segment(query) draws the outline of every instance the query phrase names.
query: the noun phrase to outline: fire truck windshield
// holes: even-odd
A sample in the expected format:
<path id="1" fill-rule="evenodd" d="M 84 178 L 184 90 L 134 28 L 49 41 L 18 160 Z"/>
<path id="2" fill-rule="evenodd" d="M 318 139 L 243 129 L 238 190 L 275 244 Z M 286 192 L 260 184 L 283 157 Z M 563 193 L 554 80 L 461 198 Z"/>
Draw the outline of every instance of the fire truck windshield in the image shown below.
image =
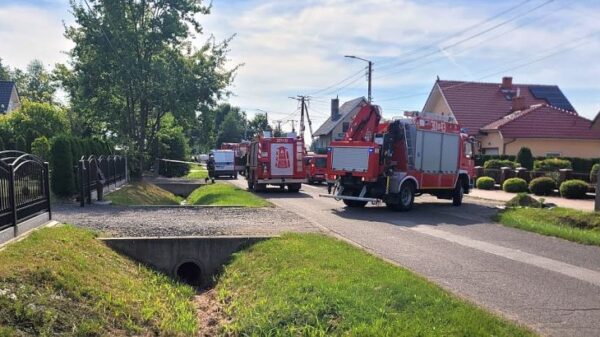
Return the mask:
<path id="1" fill-rule="evenodd" d="M 327 158 L 315 158 L 315 166 L 318 168 L 326 168 L 327 166 Z"/>

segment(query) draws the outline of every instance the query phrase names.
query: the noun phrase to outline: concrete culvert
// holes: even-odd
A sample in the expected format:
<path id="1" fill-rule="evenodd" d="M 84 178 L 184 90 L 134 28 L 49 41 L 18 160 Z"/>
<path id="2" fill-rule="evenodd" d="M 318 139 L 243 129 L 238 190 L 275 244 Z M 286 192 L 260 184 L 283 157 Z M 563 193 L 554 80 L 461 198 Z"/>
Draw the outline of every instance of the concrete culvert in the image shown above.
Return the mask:
<path id="1" fill-rule="evenodd" d="M 203 285 L 202 278 L 202 273 L 200 267 L 196 263 L 192 262 L 186 262 L 181 264 L 177 270 L 176 273 L 179 280 L 187 284 L 195 287 L 199 287 Z"/>

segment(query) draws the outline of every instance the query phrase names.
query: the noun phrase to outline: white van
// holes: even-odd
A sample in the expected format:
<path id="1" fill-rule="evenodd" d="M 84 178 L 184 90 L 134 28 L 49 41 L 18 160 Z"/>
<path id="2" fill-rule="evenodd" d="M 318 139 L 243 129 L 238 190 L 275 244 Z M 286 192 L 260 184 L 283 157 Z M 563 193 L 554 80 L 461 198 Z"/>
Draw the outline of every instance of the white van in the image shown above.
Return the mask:
<path id="1" fill-rule="evenodd" d="M 237 179 L 237 172 L 235 169 L 235 154 L 233 150 L 213 150 L 212 153 L 214 157 L 215 163 L 215 178 L 223 176 L 229 176 L 233 178 Z"/>

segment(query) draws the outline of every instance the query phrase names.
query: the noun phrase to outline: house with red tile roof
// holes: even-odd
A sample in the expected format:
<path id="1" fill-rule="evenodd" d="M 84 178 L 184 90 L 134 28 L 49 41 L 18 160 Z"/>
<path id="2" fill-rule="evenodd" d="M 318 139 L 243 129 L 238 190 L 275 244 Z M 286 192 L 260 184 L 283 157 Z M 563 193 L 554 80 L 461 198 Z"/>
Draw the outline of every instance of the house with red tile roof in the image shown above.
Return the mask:
<path id="1" fill-rule="evenodd" d="M 468 133 L 477 139 L 478 151 L 483 154 L 497 154 L 516 155 L 521 147 L 530 147 L 534 156 L 556 156 L 590 158 L 600 157 L 600 136 L 599 117 L 593 122 L 579 115 L 557 85 L 514 84 L 511 77 L 504 77 L 500 83 L 490 83 L 437 80 L 422 110 L 442 115 L 460 124 Z"/>

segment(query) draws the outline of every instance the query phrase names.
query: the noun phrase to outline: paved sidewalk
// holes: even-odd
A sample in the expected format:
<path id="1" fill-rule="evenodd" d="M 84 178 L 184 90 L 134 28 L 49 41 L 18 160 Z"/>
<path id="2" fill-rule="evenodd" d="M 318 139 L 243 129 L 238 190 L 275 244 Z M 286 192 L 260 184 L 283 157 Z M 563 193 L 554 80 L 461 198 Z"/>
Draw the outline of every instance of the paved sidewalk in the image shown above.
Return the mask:
<path id="1" fill-rule="evenodd" d="M 588 211 L 594 211 L 594 199 L 578 200 L 568 199 L 557 197 L 540 197 L 533 195 L 531 196 L 538 199 L 540 198 L 544 198 L 546 203 L 551 203 L 555 204 L 560 207 L 570 208 L 579 210 Z M 516 195 L 513 193 L 508 193 L 501 190 L 483 190 L 475 188 L 471 190 L 468 196 L 478 198 L 497 201 L 504 202 L 508 201 Z"/>

